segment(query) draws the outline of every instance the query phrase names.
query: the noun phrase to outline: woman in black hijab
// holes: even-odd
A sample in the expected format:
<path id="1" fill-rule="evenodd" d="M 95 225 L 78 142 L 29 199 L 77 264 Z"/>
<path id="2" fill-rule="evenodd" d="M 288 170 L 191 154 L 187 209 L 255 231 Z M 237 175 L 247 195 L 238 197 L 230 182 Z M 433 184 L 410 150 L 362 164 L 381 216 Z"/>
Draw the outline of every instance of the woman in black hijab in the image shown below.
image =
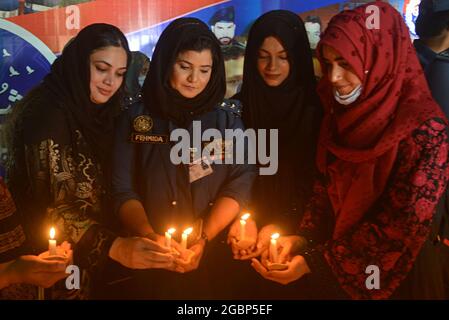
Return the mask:
<path id="1" fill-rule="evenodd" d="M 158 245 L 145 239 L 133 239 L 119 238 L 101 224 L 106 221 L 108 190 L 108 182 L 110 178 L 110 157 L 112 148 L 114 121 L 120 110 L 119 103 L 122 99 L 123 81 L 130 59 L 130 53 L 126 38 L 118 28 L 105 24 L 93 24 L 80 31 L 78 35 L 67 44 L 61 55 L 53 64 L 50 72 L 39 86 L 35 88 L 15 107 L 10 123 L 11 145 L 10 186 L 25 223 L 27 234 L 33 248 L 40 251 L 47 246 L 50 226 L 55 226 L 58 241 L 67 240 L 74 244 L 75 264 L 90 277 L 103 268 L 108 256 L 131 268 L 151 267 L 151 264 L 139 264 L 139 260 L 149 257 L 144 247 L 150 249 Z M 84 281 L 81 285 L 81 297 L 88 297 L 88 287 Z M 83 281 L 89 278 L 82 276 Z M 167 254 L 167 261 L 171 259 Z"/>
<path id="2" fill-rule="evenodd" d="M 166 298 L 171 299 L 214 298 L 210 287 L 217 279 L 216 270 L 223 268 L 222 259 L 232 259 L 227 253 L 228 246 L 221 240 L 225 235 L 223 231 L 247 203 L 254 176 L 254 167 L 247 164 L 220 164 L 209 158 L 203 156 L 209 142 L 220 146 L 213 155 L 215 160 L 222 159 L 227 155 L 222 148 L 230 140 L 225 140 L 225 129 L 243 129 L 239 105 L 224 98 L 226 84 L 223 59 L 218 41 L 207 26 L 196 18 L 181 18 L 174 21 L 163 31 L 155 49 L 148 74 L 143 87 L 143 102 L 135 103 L 121 119 L 117 133 L 114 160 L 113 189 L 115 210 L 119 213 L 123 225 L 130 234 L 156 239 L 161 244 L 165 243 L 164 233 L 171 227 L 178 229 L 173 236 L 172 245 L 184 252 L 177 243 L 184 229 L 189 226 L 194 227 L 188 246 L 192 255 L 190 259 L 178 259 L 176 268 L 147 271 L 132 284 L 134 298 Z M 172 158 L 179 153 L 173 151 L 179 143 L 177 134 L 181 129 L 188 137 L 187 158 L 187 162 L 178 163 Z M 207 129 L 213 129 L 221 134 L 221 138 L 202 142 L 200 146 L 192 145 L 191 138 L 199 132 L 202 136 Z M 174 133 L 176 141 L 168 141 Z M 238 137 L 233 140 L 238 143 L 243 139 Z"/>
<path id="3" fill-rule="evenodd" d="M 235 222 L 228 237 L 236 259 L 247 260 L 258 256 L 269 244 L 271 234 L 277 232 L 284 234 L 294 233 L 312 190 L 312 182 L 315 171 L 314 158 L 322 111 L 315 89 L 316 84 L 313 68 L 312 54 L 303 22 L 299 16 L 289 11 L 277 10 L 266 13 L 258 18 L 250 30 L 246 49 L 242 89 L 235 97 L 242 102 L 244 123 L 247 128 L 260 129 L 278 129 L 278 171 L 273 175 L 259 175 L 254 184 L 250 209 L 252 216 L 247 223 L 247 237 L 255 240 L 250 249 L 244 250 L 236 244 L 239 237 L 239 221 Z"/>
<path id="4" fill-rule="evenodd" d="M 182 128 L 188 126 L 195 117 L 213 110 L 223 100 L 226 86 L 223 59 L 212 33 L 205 29 L 203 23 L 196 19 L 191 18 L 176 20 L 168 26 L 159 40 L 151 62 L 149 73 L 143 87 L 143 94 L 145 105 L 155 110 L 159 115 L 172 121 Z M 201 50 L 208 42 L 210 47 L 212 58 L 212 68 L 210 71 L 210 79 L 203 91 L 199 92 L 194 92 L 189 96 L 185 96 L 173 87 L 170 82 L 170 77 L 173 66 L 178 58 L 177 54 L 181 51 L 185 51 L 185 48 L 191 46 L 191 50 Z"/>

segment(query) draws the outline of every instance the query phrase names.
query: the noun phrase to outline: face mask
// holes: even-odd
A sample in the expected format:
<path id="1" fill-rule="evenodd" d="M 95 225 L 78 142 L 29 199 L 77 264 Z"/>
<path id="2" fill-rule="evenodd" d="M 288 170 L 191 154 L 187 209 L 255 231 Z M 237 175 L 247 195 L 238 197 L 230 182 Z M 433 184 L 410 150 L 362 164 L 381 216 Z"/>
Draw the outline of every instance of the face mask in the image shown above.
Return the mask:
<path id="1" fill-rule="evenodd" d="M 142 87 L 146 77 L 144 76 L 139 76 L 138 79 L 139 85 Z"/>
<path id="2" fill-rule="evenodd" d="M 349 105 L 356 101 L 361 94 L 363 89 L 362 85 L 357 86 L 352 92 L 346 95 L 340 95 L 335 89 L 334 96 L 335 100 L 339 103 L 343 105 Z"/>

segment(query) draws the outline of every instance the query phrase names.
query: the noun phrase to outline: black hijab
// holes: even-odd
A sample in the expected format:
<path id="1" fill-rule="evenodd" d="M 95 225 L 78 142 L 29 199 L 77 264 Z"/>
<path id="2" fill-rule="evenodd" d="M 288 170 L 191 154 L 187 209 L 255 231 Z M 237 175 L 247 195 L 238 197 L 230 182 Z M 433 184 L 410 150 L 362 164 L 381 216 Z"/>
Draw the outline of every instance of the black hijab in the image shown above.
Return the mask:
<path id="1" fill-rule="evenodd" d="M 273 176 L 260 176 L 254 190 L 254 202 L 264 203 L 271 208 L 264 208 L 268 211 L 289 211 L 293 206 L 302 211 L 312 185 L 314 167 L 314 158 L 322 111 L 319 102 L 315 89 L 316 85 L 311 51 L 303 21 L 298 15 L 286 10 L 275 10 L 264 14 L 256 20 L 250 30 L 246 49 L 242 89 L 235 97 L 243 103 L 243 119 L 247 128 L 262 129 L 279 129 L 279 166 L 277 174 Z M 277 38 L 286 50 L 290 67 L 290 72 L 287 78 L 277 87 L 268 86 L 259 73 L 257 66 L 258 52 L 265 39 L 270 36 Z"/>
<path id="2" fill-rule="evenodd" d="M 187 127 L 196 116 L 209 112 L 219 103 L 223 100 L 226 88 L 226 84 L 224 66 L 224 61 L 221 52 L 219 43 L 215 36 L 204 22 L 195 18 L 180 18 L 173 21 L 162 33 L 156 46 L 151 62 L 149 72 L 143 86 L 143 94 L 145 106 L 157 114 L 161 117 L 172 121 L 180 127 Z M 209 82 L 204 90 L 200 94 L 193 98 L 185 98 L 177 91 L 171 88 L 170 83 L 170 76 L 177 57 L 180 52 L 188 50 L 196 50 L 190 45 L 199 39 L 203 39 L 212 44 L 211 52 L 212 50 L 213 63 L 211 77 Z"/>
<path id="3" fill-rule="evenodd" d="M 76 127 L 71 129 L 80 129 L 96 158 L 104 165 L 108 162 L 112 145 L 114 118 L 119 113 L 125 80 L 120 88 L 105 105 L 94 104 L 90 99 L 90 56 L 95 50 L 109 46 L 122 46 L 127 53 L 127 65 L 129 65 L 131 56 L 126 38 L 120 30 L 114 26 L 100 23 L 90 25 L 81 30 L 78 35 L 67 44 L 63 51 L 61 56 L 56 59 L 51 68 L 51 72 L 44 78 L 41 88 L 47 92 L 55 102 L 55 108 L 62 108 Z"/>
<path id="4" fill-rule="evenodd" d="M 242 102 L 245 109 L 243 115 L 247 127 L 256 128 L 279 128 L 281 137 L 295 135 L 298 130 L 298 126 L 309 104 L 317 104 L 318 99 L 315 90 L 316 83 L 314 73 L 312 55 L 304 24 L 300 17 L 290 11 L 282 10 L 276 10 L 266 13 L 258 18 L 251 28 L 246 49 L 242 90 L 237 96 Z M 287 52 L 290 66 L 290 74 L 282 84 L 276 87 L 267 86 L 257 69 L 258 52 L 264 40 L 269 36 L 273 36 L 279 40 Z"/>
<path id="5" fill-rule="evenodd" d="M 39 225 L 42 220 L 41 212 L 36 211 L 36 208 L 47 207 L 50 200 L 42 198 L 35 199 L 30 192 L 34 183 L 26 169 L 27 158 L 25 145 L 37 144 L 49 138 L 65 143 L 70 143 L 76 158 L 78 153 L 94 157 L 97 162 L 89 175 L 97 179 L 96 183 L 107 189 L 110 171 L 110 154 L 112 150 L 114 117 L 119 113 L 124 80 L 122 86 L 105 105 L 96 105 L 90 101 L 90 55 L 97 49 L 113 46 L 123 47 L 128 57 L 127 65 L 129 65 L 130 53 L 126 38 L 120 30 L 112 25 L 102 24 L 93 24 L 80 31 L 78 35 L 67 44 L 62 53 L 54 62 L 49 73 L 40 85 L 31 90 L 24 98 L 15 105 L 7 123 L 9 138 L 9 157 L 8 162 L 11 188 L 21 212 L 27 214 L 26 225 L 29 231 Z M 82 133 L 84 140 L 78 142 L 78 129 Z M 97 169 L 99 163 L 102 168 L 102 175 Z M 102 217 L 96 216 L 95 220 L 104 221 Z M 103 204 L 107 205 L 106 196 Z M 62 122 L 60 114 L 64 117 Z M 36 165 L 30 162 L 30 166 Z"/>

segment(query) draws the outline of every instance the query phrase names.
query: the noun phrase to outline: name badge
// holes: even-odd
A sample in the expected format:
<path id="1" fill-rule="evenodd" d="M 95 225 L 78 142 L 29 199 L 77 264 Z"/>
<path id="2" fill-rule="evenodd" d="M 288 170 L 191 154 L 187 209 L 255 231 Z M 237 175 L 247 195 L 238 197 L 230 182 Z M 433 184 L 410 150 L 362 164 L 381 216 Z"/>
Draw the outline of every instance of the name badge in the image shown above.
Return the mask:
<path id="1" fill-rule="evenodd" d="M 189 182 L 192 183 L 200 179 L 213 173 L 213 170 L 211 165 L 208 159 L 204 158 L 200 158 L 195 160 L 189 164 Z"/>
<path id="2" fill-rule="evenodd" d="M 166 144 L 168 141 L 168 135 L 148 134 L 143 134 L 133 133 L 131 137 L 131 141 L 135 143 L 139 143 L 158 144 Z"/>

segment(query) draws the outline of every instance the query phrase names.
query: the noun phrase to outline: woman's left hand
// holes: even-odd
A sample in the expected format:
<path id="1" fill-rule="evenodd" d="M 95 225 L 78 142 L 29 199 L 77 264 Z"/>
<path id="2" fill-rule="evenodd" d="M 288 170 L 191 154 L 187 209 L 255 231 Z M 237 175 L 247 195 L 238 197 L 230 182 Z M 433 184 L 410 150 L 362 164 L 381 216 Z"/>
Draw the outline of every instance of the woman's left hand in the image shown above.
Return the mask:
<path id="1" fill-rule="evenodd" d="M 177 265 L 176 271 L 183 273 L 189 272 L 197 269 L 201 260 L 202 256 L 204 252 L 205 242 L 204 240 L 199 240 L 187 250 L 187 258 L 185 253 L 182 253 L 180 258 L 176 258 L 175 262 Z"/>
<path id="2" fill-rule="evenodd" d="M 251 266 L 261 275 L 266 279 L 285 285 L 290 283 L 299 279 L 306 274 L 311 272 L 305 260 L 302 255 L 298 255 L 293 257 L 293 259 L 287 263 L 288 269 L 280 271 L 275 270 L 271 271 L 266 268 L 260 261 L 256 259 L 252 259 Z M 266 261 L 267 257 L 265 254 L 262 259 Z"/>

